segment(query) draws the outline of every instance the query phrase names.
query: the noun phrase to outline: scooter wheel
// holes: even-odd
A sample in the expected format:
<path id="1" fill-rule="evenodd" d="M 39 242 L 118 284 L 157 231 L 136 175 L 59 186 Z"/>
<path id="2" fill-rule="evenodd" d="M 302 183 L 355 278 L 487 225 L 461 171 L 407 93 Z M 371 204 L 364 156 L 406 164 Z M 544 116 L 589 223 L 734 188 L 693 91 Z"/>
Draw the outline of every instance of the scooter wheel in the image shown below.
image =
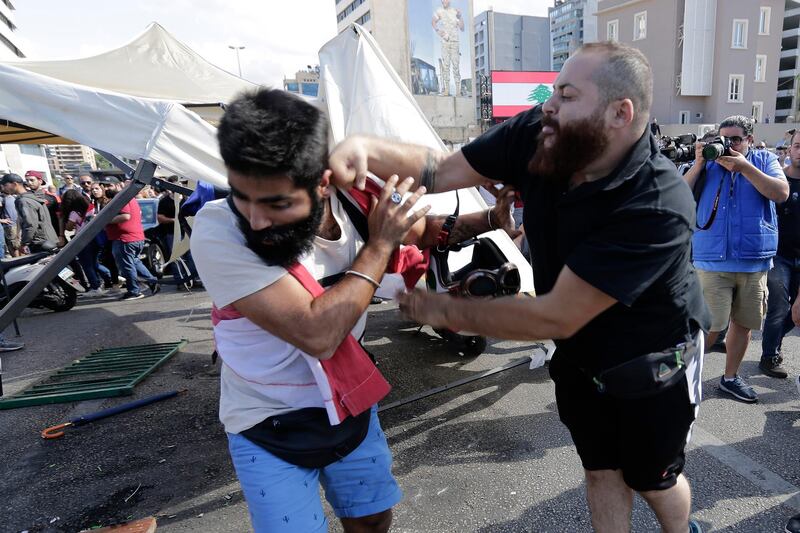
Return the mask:
<path id="1" fill-rule="evenodd" d="M 487 341 L 485 337 L 479 336 L 474 336 L 462 335 L 443 328 L 434 328 L 434 331 L 445 340 L 458 346 L 460 355 L 464 357 L 476 357 L 483 353 L 487 346 Z"/>

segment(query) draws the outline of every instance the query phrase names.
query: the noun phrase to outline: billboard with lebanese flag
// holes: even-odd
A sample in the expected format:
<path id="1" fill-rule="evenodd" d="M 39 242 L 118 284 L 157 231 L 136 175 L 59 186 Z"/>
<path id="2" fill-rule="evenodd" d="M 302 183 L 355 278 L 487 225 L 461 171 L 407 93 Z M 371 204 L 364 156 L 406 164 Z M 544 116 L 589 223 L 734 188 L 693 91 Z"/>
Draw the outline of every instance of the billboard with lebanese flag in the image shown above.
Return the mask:
<path id="1" fill-rule="evenodd" d="M 547 100 L 553 92 L 553 84 L 559 72 L 550 71 L 491 71 L 492 89 L 492 109 L 494 118 L 508 118 Z"/>

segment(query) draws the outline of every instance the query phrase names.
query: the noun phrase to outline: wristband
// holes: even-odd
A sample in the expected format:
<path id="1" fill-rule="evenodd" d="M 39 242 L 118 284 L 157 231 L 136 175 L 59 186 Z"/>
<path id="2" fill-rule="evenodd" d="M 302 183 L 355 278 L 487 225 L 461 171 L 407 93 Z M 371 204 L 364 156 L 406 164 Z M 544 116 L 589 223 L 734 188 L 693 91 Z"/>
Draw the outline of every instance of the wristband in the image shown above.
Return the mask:
<path id="1" fill-rule="evenodd" d="M 494 230 L 497 228 L 494 228 L 491 220 L 491 216 L 492 210 L 490 209 L 488 210 L 487 211 L 487 220 L 490 230 Z"/>
<path id="2" fill-rule="evenodd" d="M 371 277 L 363 273 L 353 270 L 347 270 L 344 275 L 352 275 L 358 277 L 367 281 L 376 289 L 380 287 L 380 284 Z"/>

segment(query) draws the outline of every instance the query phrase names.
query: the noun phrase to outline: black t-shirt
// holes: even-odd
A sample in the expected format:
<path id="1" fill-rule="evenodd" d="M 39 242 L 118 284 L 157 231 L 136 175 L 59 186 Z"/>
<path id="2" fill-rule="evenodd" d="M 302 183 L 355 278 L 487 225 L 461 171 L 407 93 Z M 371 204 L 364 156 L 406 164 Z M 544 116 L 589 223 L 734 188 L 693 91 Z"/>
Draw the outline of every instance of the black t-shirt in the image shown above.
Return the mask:
<path id="1" fill-rule="evenodd" d="M 159 201 L 157 210 L 157 214 L 165 216 L 169 218 L 175 219 L 176 215 L 174 199 L 171 195 L 164 195 Z M 160 223 L 157 228 L 158 233 L 164 235 L 172 235 L 174 231 L 174 222 L 167 223 Z"/>
<path id="2" fill-rule="evenodd" d="M 566 184 L 531 175 L 526 168 L 535 151 L 542 109 L 538 106 L 496 126 L 461 149 L 469 164 L 484 176 L 511 184 L 520 190 L 524 204 L 524 227 L 531 247 L 535 286 L 538 294 L 549 293 L 565 265 L 586 282 L 616 299 L 617 303 L 596 317 L 571 338 L 558 341 L 554 365 L 572 365 L 592 371 L 605 369 L 638 356 L 673 346 L 686 336 L 687 327 L 708 329 L 710 322 L 698 278 L 691 264 L 691 239 L 695 221 L 695 207 L 691 192 L 671 162 L 661 154 L 649 132 L 643 135 L 620 166 L 607 177 L 568 190 Z"/>
<path id="3" fill-rule="evenodd" d="M 788 199 L 784 202 L 776 206 L 778 216 L 779 236 L 779 240 L 777 253 L 781 256 L 790 259 L 800 258 L 800 179 L 787 177 L 790 190 Z"/>

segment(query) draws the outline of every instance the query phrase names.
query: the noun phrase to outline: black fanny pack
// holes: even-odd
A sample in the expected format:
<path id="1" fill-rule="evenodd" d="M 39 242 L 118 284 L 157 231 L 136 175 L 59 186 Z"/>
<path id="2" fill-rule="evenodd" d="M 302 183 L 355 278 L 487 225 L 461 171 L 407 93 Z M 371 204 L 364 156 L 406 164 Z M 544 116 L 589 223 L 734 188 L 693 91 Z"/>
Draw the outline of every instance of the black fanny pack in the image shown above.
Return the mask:
<path id="1" fill-rule="evenodd" d="M 619 399 L 638 399 L 655 395 L 675 385 L 684 377 L 687 365 L 697 354 L 696 336 L 699 332 L 689 340 L 674 347 L 660 352 L 651 353 L 640 356 L 590 376 L 592 380 L 597 386 L 599 392 Z"/>
<path id="2" fill-rule="evenodd" d="M 321 468 L 345 457 L 361 444 L 368 432 L 371 413 L 371 408 L 355 417 L 348 417 L 335 427 L 330 424 L 326 410 L 322 408 L 304 408 L 281 415 L 270 417 L 241 433 L 246 438 L 283 460 L 295 465 L 307 468 Z"/>

